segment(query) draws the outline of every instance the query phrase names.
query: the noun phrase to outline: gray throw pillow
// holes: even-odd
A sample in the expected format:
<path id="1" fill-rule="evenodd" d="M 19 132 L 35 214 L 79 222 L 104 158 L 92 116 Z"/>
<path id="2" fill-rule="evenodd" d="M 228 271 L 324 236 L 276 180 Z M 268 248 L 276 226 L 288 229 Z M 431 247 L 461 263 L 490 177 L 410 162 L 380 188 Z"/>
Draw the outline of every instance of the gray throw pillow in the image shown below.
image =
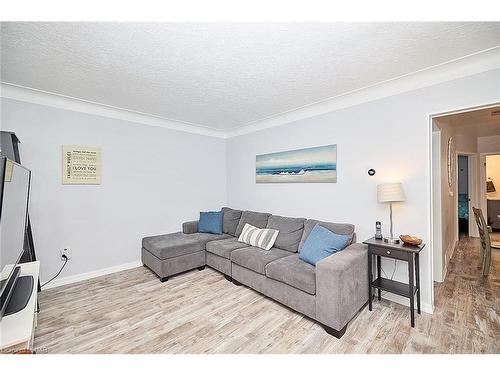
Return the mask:
<path id="1" fill-rule="evenodd" d="M 244 211 L 239 222 L 236 230 L 235 237 L 239 237 L 242 231 L 245 224 L 247 223 L 258 228 L 267 228 L 268 219 L 271 214 L 267 213 L 263 213 L 250 211 Z"/>
<path id="2" fill-rule="evenodd" d="M 267 228 L 275 229 L 279 231 L 279 234 L 275 242 L 274 247 L 293 252 L 297 252 L 299 244 L 303 234 L 304 228 L 304 224 L 306 219 L 302 218 L 282 217 L 284 216 L 271 215 L 268 221 Z"/>
<path id="3" fill-rule="evenodd" d="M 222 208 L 223 214 L 223 232 L 232 236 L 235 236 L 236 230 L 239 222 L 243 211 L 239 210 L 236 210 L 228 207 L 224 207 Z"/>

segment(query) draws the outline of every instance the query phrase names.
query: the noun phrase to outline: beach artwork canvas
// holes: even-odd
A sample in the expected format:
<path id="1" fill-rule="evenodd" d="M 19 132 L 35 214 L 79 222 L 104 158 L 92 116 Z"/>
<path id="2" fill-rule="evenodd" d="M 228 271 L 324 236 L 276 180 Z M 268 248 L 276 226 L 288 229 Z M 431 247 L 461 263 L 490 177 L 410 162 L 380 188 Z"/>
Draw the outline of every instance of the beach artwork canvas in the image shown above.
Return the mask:
<path id="1" fill-rule="evenodd" d="M 266 154 L 256 156 L 256 183 L 337 183 L 337 145 L 322 146 L 295 150 Z"/>

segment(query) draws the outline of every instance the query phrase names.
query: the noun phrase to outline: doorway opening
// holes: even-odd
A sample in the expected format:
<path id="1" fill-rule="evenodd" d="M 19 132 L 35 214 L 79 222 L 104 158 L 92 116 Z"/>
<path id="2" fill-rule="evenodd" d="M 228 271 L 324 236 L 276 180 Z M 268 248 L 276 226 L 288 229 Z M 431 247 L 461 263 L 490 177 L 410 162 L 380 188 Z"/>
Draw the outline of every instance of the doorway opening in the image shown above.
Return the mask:
<path id="1" fill-rule="evenodd" d="M 491 242 L 495 241 L 500 246 L 500 192 L 500 103 L 478 108 L 466 109 L 439 115 L 431 116 L 431 195 L 433 273 L 434 281 L 441 282 L 445 280 L 450 260 L 455 259 L 455 268 L 462 267 L 472 274 L 477 270 L 468 267 L 479 259 L 482 243 L 473 208 L 480 209 L 480 214 L 489 221 Z M 494 184 L 495 196 L 487 194 L 487 189 L 492 190 Z M 452 258 L 456 249 L 459 249 L 457 258 Z M 495 256 L 493 263 L 498 261 L 499 257 Z M 487 156 L 496 157 L 486 160 Z M 486 167 L 490 165 L 486 173 Z M 488 214 L 488 204 L 490 209 Z"/>
<path id="2" fill-rule="evenodd" d="M 459 238 L 466 236 L 469 236 L 469 226 L 470 210 L 469 205 L 470 201 L 469 192 L 469 155 L 458 155 L 458 197 L 457 201 L 458 203 L 457 208 L 458 224 L 458 228 Z"/>

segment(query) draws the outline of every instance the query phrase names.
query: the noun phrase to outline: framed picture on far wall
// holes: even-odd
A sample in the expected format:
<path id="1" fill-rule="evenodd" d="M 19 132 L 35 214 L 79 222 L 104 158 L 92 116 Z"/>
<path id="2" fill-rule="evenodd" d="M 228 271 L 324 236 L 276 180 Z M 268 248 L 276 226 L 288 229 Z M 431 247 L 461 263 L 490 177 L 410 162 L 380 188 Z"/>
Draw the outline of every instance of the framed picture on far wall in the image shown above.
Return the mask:
<path id="1" fill-rule="evenodd" d="M 265 154 L 256 156 L 256 183 L 337 183 L 337 145 L 322 146 Z"/>

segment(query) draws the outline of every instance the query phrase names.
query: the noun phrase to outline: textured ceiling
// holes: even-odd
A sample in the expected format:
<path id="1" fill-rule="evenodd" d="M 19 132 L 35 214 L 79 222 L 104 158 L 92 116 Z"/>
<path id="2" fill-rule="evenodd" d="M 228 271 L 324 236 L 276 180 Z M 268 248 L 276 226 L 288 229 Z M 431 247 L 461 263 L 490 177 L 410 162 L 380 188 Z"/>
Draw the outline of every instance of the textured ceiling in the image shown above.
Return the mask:
<path id="1" fill-rule="evenodd" d="M 1 81 L 6 82 L 194 124 L 225 130 L 247 124 L 389 79 L 468 55 L 500 44 L 500 23 L 309 23 L 275 24 L 105 23 L 1 23 Z"/>
<path id="2" fill-rule="evenodd" d="M 500 135 L 500 106 L 490 108 L 444 116 L 437 119 L 439 125 L 451 126 L 454 130 L 455 134 L 474 137 L 483 137 Z M 497 113 L 497 116 L 492 114 Z"/>

